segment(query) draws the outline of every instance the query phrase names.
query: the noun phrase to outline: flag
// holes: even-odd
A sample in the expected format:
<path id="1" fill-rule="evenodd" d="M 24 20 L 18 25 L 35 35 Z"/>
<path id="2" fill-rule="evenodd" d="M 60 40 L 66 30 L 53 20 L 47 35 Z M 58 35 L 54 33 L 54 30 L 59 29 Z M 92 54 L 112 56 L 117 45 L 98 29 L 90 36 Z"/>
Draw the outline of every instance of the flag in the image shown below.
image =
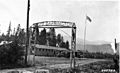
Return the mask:
<path id="1" fill-rule="evenodd" d="M 90 17 L 88 16 L 86 16 L 86 20 L 90 21 L 91 22 L 92 21 Z"/>

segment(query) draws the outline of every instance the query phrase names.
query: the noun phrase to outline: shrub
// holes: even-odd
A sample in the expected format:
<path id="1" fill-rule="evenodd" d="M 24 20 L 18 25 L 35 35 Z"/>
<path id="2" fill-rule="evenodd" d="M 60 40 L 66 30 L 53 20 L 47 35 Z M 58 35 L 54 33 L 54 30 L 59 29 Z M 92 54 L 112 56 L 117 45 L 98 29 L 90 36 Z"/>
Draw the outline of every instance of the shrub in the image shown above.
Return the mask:
<path id="1" fill-rule="evenodd" d="M 7 44 L 1 45 L 0 48 L 0 63 L 1 67 L 13 66 L 14 67 L 22 64 L 22 62 L 24 58 L 23 59 L 24 52 L 23 47 L 19 45 L 17 41 L 14 41 L 14 42 Z"/>

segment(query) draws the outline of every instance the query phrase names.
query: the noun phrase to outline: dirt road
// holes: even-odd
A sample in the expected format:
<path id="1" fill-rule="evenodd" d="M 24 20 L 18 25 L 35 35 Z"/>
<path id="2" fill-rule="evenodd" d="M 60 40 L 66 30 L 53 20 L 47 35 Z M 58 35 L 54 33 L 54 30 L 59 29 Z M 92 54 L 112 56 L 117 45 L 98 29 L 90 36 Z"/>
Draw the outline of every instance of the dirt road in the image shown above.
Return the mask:
<path id="1" fill-rule="evenodd" d="M 20 71 L 27 71 L 25 70 L 30 71 L 34 71 L 35 69 L 39 69 L 44 67 L 47 68 L 59 68 L 63 69 L 68 68 L 70 67 L 70 63 L 69 59 L 64 59 L 66 58 L 58 59 L 60 58 L 52 59 L 52 57 L 50 61 L 49 59 L 49 63 L 47 62 L 47 58 L 45 59 L 44 57 L 44 61 L 42 58 L 43 62 L 46 62 L 47 64 L 45 66 L 41 66 L 38 64 L 37 63 L 35 67 L 25 68 L 11 69 L 1 70 L 0 73 L 7 73 L 9 71 L 17 71 L 15 70 Z M 76 66 L 78 66 L 79 64 L 79 66 L 91 63 L 99 61 L 107 61 L 103 59 L 76 59 Z M 39 59 L 38 59 L 39 61 L 41 60 Z"/>

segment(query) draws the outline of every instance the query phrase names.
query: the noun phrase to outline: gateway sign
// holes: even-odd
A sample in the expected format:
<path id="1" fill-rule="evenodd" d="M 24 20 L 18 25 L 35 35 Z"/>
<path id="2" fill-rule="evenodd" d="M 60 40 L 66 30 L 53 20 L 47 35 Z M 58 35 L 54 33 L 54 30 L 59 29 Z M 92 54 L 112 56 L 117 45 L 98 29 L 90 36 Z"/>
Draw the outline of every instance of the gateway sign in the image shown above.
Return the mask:
<path id="1" fill-rule="evenodd" d="M 45 21 L 36 23 L 33 24 L 34 26 L 37 25 L 40 27 L 38 28 L 42 27 L 46 27 L 50 26 L 51 28 L 51 26 L 58 27 L 68 27 L 69 28 L 76 27 L 75 24 L 76 23 L 71 22 L 59 21 Z"/>

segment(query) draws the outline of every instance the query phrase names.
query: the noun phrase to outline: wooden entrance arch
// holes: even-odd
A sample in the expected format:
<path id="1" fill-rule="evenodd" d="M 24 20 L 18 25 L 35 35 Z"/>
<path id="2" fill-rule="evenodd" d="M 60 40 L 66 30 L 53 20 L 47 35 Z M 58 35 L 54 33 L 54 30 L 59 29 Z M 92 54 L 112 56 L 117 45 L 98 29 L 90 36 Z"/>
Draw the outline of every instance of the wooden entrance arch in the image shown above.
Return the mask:
<path id="1" fill-rule="evenodd" d="M 31 49 L 29 49 L 33 46 L 31 45 L 34 45 L 34 54 L 33 61 L 35 66 L 35 53 L 36 43 L 37 45 L 36 40 L 36 34 L 37 30 L 35 29 L 40 28 L 71 28 L 72 29 L 71 33 L 72 31 L 71 40 L 71 44 L 70 57 L 70 62 L 71 60 L 70 66 L 71 68 L 75 68 L 75 58 L 76 44 L 76 26 L 74 22 L 59 21 L 58 21 L 45 21 L 41 22 L 35 23 L 30 27 L 30 31 L 34 31 L 31 33 L 30 32 L 30 36 L 31 38 L 31 34 L 35 34 L 33 35 L 34 39 L 33 42 L 34 40 L 34 44 L 30 44 L 32 43 L 30 41 L 29 43 L 28 56 L 29 54 L 29 53 Z M 32 39 L 30 38 L 29 38 L 30 40 Z"/>

